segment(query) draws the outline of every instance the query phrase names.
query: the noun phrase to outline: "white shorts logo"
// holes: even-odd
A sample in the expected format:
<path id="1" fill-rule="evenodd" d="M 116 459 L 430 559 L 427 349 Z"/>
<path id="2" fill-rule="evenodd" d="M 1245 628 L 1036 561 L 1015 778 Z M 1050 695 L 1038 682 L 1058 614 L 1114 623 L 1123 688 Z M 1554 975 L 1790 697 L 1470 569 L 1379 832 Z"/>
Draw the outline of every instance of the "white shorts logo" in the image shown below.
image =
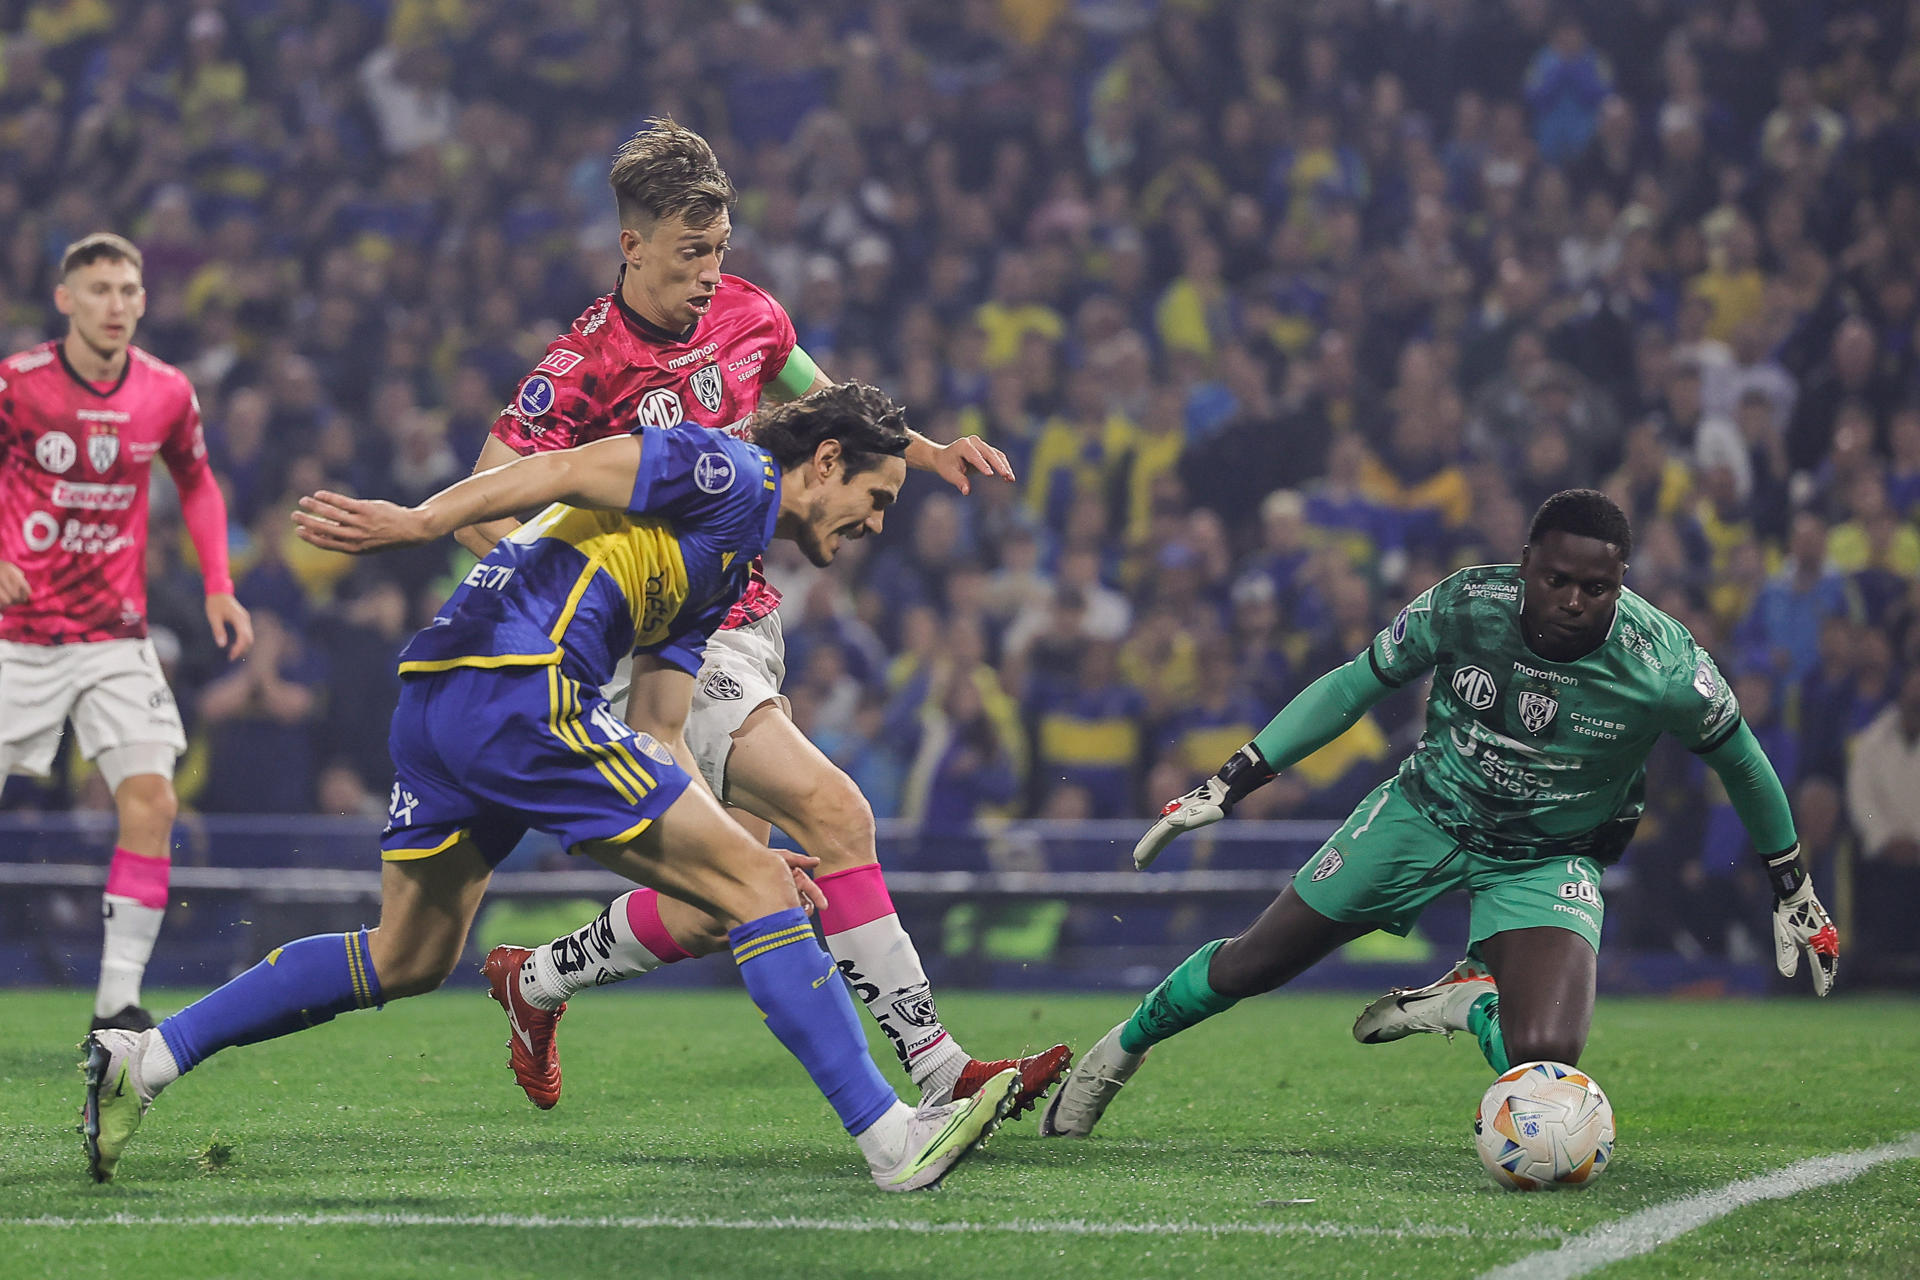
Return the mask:
<path id="1" fill-rule="evenodd" d="M 730 675 L 722 671 L 716 671 L 708 675 L 704 683 L 704 690 L 708 698 L 718 701 L 729 701 L 740 700 L 743 696 L 742 686 Z"/>
<path id="2" fill-rule="evenodd" d="M 680 398 L 673 390 L 662 388 L 655 388 L 645 393 L 640 402 L 637 412 L 638 421 L 645 427 L 665 428 L 672 427 L 685 419 Z"/>
<path id="3" fill-rule="evenodd" d="M 690 387 L 698 401 L 710 412 L 718 412 L 721 408 L 723 393 L 723 380 L 718 364 L 710 364 L 696 371 L 690 378 Z"/>
<path id="4" fill-rule="evenodd" d="M 736 472 L 732 463 L 723 453 L 709 452 L 701 455 L 694 465 L 693 476 L 698 489 L 710 494 L 718 494 L 724 492 L 732 486 Z"/>
<path id="5" fill-rule="evenodd" d="M 1343 857 L 1337 848 L 1329 847 L 1323 855 L 1319 864 L 1310 878 L 1310 882 L 1315 883 L 1321 882 L 1341 870 L 1344 864 Z"/>
<path id="6" fill-rule="evenodd" d="M 40 437 L 35 446 L 35 456 L 42 467 L 52 474 L 63 474 L 71 468 L 77 459 L 77 448 L 73 438 L 64 432 L 50 431 Z"/>
<path id="7" fill-rule="evenodd" d="M 1497 689 L 1491 674 L 1477 666 L 1468 666 L 1459 669 L 1452 678 L 1452 689 L 1468 706 L 1477 711 L 1483 711 L 1493 706 L 1497 698 Z"/>

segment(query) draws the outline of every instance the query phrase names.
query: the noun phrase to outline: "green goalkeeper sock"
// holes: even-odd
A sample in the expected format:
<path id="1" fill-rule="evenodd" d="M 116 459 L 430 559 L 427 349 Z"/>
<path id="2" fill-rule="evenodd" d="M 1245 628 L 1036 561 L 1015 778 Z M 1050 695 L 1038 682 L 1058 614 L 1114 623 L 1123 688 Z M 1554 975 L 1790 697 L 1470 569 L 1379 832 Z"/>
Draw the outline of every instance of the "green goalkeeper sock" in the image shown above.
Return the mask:
<path id="1" fill-rule="evenodd" d="M 1203 946 L 1179 966 L 1145 998 L 1120 1032 L 1120 1046 L 1126 1053 L 1136 1054 L 1236 1004 L 1239 999 L 1221 995 L 1213 990 L 1207 977 L 1212 954 L 1227 940 L 1220 938 Z"/>
<path id="2" fill-rule="evenodd" d="M 1468 1028 L 1476 1037 L 1486 1059 L 1497 1073 L 1504 1073 L 1510 1066 L 1502 1034 L 1499 1013 L 1499 998 L 1497 992 L 1489 992 L 1478 997 L 1470 1007 L 1467 1017 Z"/>

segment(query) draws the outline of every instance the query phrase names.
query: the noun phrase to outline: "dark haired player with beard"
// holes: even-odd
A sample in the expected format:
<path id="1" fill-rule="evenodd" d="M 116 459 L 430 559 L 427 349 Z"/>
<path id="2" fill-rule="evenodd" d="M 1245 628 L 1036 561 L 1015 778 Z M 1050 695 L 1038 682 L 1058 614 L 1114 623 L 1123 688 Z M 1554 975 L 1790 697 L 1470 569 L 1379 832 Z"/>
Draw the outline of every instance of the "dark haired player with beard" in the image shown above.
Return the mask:
<path id="1" fill-rule="evenodd" d="M 685 422 L 738 432 L 761 401 L 792 401 L 832 385 L 798 346 L 785 310 L 759 287 L 721 271 L 731 231 L 732 185 L 705 139 L 670 120 L 656 120 L 619 148 L 609 174 L 619 214 L 622 261 L 617 290 L 593 303 L 522 382 L 479 457 L 477 469 L 643 427 L 666 428 Z M 820 923 L 838 965 L 927 1100 L 962 1097 L 1009 1065 L 1021 1067 L 1023 1110 L 1056 1082 L 1071 1056 L 1064 1045 L 1016 1062 L 975 1060 L 950 1036 L 939 1016 L 922 963 L 892 904 L 878 860 L 873 814 L 854 782 L 799 731 L 779 690 L 786 671 L 778 595 L 756 566 L 747 590 L 707 648 L 686 731 L 689 764 L 744 828 L 764 841 L 775 824 L 821 861 L 817 876 L 828 901 Z M 555 1106 L 562 1086 L 555 1027 L 568 997 L 585 988 L 614 982 L 726 946 L 708 917 L 646 888 L 626 894 L 577 931 L 536 948 L 496 947 L 485 964 L 494 995 L 510 1017 L 510 1058 L 518 1082 L 538 1107 Z M 1003 454 L 972 436 L 941 447 L 909 431 L 905 462 L 938 475 L 965 493 L 974 474 L 1014 478 Z M 514 526 L 510 519 L 461 532 L 461 542 L 479 555 Z M 626 711 L 634 727 L 659 731 L 631 704 Z M 623 674 L 604 693 L 622 706 Z"/>
<path id="2" fill-rule="evenodd" d="M 0 784 L 10 772 L 47 776 L 69 720 L 81 755 L 96 764 L 114 799 L 119 825 L 103 898 L 104 944 L 92 1026 L 143 1029 L 154 1024 L 141 1003 L 141 981 L 165 913 L 176 800 L 172 782 L 176 758 L 186 745 L 179 714 L 147 631 L 146 551 L 149 480 L 157 456 L 172 475 L 205 584 L 205 614 L 216 644 L 237 660 L 252 646 L 252 627 L 229 579 L 226 505 L 207 461 L 199 405 L 185 374 L 131 344 L 146 303 L 140 250 L 118 234 L 95 233 L 67 246 L 54 301 L 69 322 L 66 334 L 0 362 Z"/>
<path id="3" fill-rule="evenodd" d="M 294 1033 L 349 1011 L 435 990 L 453 970 L 494 869 L 531 828 L 711 916 L 726 935 L 743 983 L 776 1037 L 805 1067 L 854 1138 L 883 1191 L 930 1187 L 989 1134 L 1013 1103 L 1019 1074 L 1004 1069 L 969 1099 L 913 1111 L 900 1102 L 869 1056 L 858 1016 L 800 905 L 809 857 L 775 853 L 743 832 L 675 760 L 705 642 L 745 588 L 749 563 L 776 537 L 794 540 L 816 564 L 830 563 L 845 538 L 879 531 L 906 475 L 904 415 L 878 390 L 851 384 L 766 413 L 767 448 L 701 427 L 649 430 L 516 462 L 466 479 L 413 508 L 322 493 L 301 500 L 300 536 L 326 549 L 355 552 L 426 542 L 479 519 L 545 506 L 468 573 L 435 618 L 401 652 L 402 690 L 389 739 L 396 770 L 384 835 L 380 926 L 291 941 L 221 988 L 146 1031 L 98 1030 L 88 1036 L 83 1130 L 92 1177 L 107 1182 L 157 1093 L 217 1051 Z M 636 655 L 632 691 L 668 744 L 623 724 L 597 692 L 625 654 Z"/>
<path id="4" fill-rule="evenodd" d="M 1675 734 L 1716 772 L 1766 864 L 1777 896 L 1774 921 L 1778 968 L 1791 977 L 1806 952 L 1816 993 L 1826 996 L 1837 974 L 1837 937 L 1806 876 L 1786 795 L 1718 669 L 1679 623 L 1622 586 L 1633 540 L 1621 509 L 1597 490 L 1569 490 L 1550 496 L 1535 516 L 1519 564 L 1465 568 L 1417 597 L 1353 661 L 1313 683 L 1202 786 L 1170 803 L 1133 853 L 1144 870 L 1176 835 L 1221 820 L 1239 799 L 1348 729 L 1372 705 L 1431 669 L 1426 733 L 1394 777 L 1374 790 L 1273 904 L 1242 935 L 1202 946 L 1082 1059 L 1042 1118 L 1043 1135 L 1085 1137 L 1155 1044 L 1253 995 L 1281 986 L 1347 942 L 1380 928 L 1404 936 L 1430 901 L 1459 887 L 1471 897 L 1469 958 L 1438 984 L 1374 1001 L 1355 1024 L 1355 1037 L 1372 1044 L 1423 1031 L 1471 1031 L 1496 1071 L 1533 1059 L 1577 1064 L 1590 1028 L 1602 917 L 1601 870 L 1624 853 L 1641 811 L 1645 761 L 1659 734 Z"/>

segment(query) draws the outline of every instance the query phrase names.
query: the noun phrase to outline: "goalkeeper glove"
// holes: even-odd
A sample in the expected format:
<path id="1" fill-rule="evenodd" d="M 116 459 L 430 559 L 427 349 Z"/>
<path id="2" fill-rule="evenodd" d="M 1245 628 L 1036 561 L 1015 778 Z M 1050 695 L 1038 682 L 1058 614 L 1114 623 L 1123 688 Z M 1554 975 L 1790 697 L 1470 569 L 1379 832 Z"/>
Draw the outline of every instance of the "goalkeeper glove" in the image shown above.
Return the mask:
<path id="1" fill-rule="evenodd" d="M 1798 972 L 1801 953 L 1806 952 L 1816 995 L 1823 997 L 1830 993 L 1837 976 L 1838 936 L 1828 914 L 1813 892 L 1810 880 L 1800 862 L 1800 846 L 1796 843 L 1792 848 L 1765 861 L 1776 899 L 1772 916 L 1777 968 L 1782 976 L 1791 978 Z"/>
<path id="2" fill-rule="evenodd" d="M 1165 804 L 1159 819 L 1134 847 L 1133 858 L 1137 870 L 1146 870 L 1173 839 L 1183 832 L 1213 824 L 1226 817 L 1239 800 L 1277 775 L 1251 741 L 1235 753 L 1214 775 L 1190 792 Z"/>

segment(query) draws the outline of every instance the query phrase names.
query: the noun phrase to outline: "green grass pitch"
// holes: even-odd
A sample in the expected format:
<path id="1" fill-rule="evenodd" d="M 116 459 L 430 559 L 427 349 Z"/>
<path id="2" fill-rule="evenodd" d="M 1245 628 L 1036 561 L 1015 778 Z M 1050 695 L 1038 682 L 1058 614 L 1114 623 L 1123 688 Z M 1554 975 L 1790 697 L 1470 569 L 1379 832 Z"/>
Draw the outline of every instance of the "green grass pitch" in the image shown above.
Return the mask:
<path id="1" fill-rule="evenodd" d="M 1614 1099 L 1620 1134 L 1613 1168 L 1588 1191 L 1530 1196 L 1498 1192 L 1473 1157 L 1468 1129 L 1489 1071 L 1466 1037 L 1362 1048 L 1347 1033 L 1359 997 L 1279 995 L 1252 1002 L 1159 1048 L 1089 1142 L 1040 1141 L 1030 1115 L 1009 1126 L 935 1193 L 891 1197 L 875 1191 L 828 1109 L 739 992 L 647 993 L 635 988 L 580 997 L 562 1026 L 566 1096 L 550 1114 L 527 1105 L 506 1068 L 504 1019 L 482 991 L 449 991 L 215 1058 L 164 1094 L 108 1187 L 88 1184 L 74 1122 L 81 1087 L 73 1046 L 89 1010 L 80 993 L 0 994 L 0 1276 L 353 1276 L 957 1277 L 1473 1277 L 1630 1213 L 1829 1153 L 1877 1146 L 1920 1131 L 1920 1003 L 1893 999 L 1689 1003 L 1602 999 L 1585 1065 Z M 1600 1274 L 1609 1277 L 1920 1276 L 1920 1160 L 1896 1160 L 1848 1181 L 1748 1206 Z M 947 994 L 945 1020 L 977 1052 L 1090 1043 L 1131 1008 L 1122 997 Z"/>

